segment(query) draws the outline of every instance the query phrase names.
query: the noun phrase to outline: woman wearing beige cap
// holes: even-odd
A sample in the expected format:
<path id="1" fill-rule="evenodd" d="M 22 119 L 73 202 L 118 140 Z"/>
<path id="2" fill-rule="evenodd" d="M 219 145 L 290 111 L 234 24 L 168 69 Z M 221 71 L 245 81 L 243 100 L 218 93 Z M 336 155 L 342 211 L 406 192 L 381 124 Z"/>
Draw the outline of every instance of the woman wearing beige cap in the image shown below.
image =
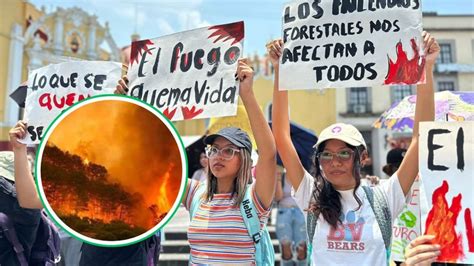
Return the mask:
<path id="1" fill-rule="evenodd" d="M 273 130 L 278 152 L 287 171 L 287 177 L 294 189 L 296 201 L 307 217 L 310 255 L 311 265 L 387 265 L 391 234 L 391 224 L 403 208 L 407 194 L 418 172 L 418 129 L 420 121 L 432 121 L 434 117 L 433 67 L 440 48 L 431 35 L 423 32 L 426 61 L 427 84 L 417 86 L 417 102 L 412 142 L 398 170 L 387 182 L 372 189 L 360 186 L 360 174 L 361 164 L 368 155 L 366 144 L 360 132 L 352 125 L 339 123 L 331 125 L 322 131 L 315 146 L 314 169 L 311 174 L 305 171 L 291 142 L 288 111 L 288 97 L 286 91 L 279 91 L 279 61 L 283 44 L 280 39 L 266 45 L 275 70 L 273 107 Z"/>

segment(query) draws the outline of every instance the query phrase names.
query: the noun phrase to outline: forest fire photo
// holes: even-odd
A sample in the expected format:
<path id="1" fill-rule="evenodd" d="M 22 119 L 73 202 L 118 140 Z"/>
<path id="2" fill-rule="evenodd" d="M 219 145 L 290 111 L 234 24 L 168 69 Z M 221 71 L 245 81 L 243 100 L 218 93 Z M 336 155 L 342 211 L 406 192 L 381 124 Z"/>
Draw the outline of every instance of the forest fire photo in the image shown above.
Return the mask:
<path id="1" fill-rule="evenodd" d="M 41 177 L 42 185 L 47 201 L 55 213 L 68 227 L 85 236 L 95 239 L 108 241 L 125 240 L 141 235 L 155 226 L 167 215 L 176 200 L 180 189 L 182 173 L 182 163 L 178 146 L 172 134 L 163 122 L 147 109 L 129 102 L 108 100 L 85 105 L 69 114 L 59 123 L 50 136 L 44 148 L 41 164 Z"/>

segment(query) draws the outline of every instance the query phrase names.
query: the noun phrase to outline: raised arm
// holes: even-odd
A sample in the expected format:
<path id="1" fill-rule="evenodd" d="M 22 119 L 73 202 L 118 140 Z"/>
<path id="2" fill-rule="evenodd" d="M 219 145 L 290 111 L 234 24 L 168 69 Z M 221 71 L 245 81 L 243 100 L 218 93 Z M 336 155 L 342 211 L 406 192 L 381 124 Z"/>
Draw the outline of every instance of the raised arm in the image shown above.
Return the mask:
<path id="1" fill-rule="evenodd" d="M 296 150 L 291 140 L 290 131 L 290 124 L 288 108 L 288 95 L 287 91 L 279 91 L 279 57 L 280 59 L 283 44 L 282 40 L 275 40 L 267 44 L 267 49 L 270 56 L 270 60 L 274 68 L 274 85 L 272 109 L 272 130 L 278 152 L 286 170 L 286 177 L 295 190 L 299 187 L 304 175 L 304 168 L 299 158 Z"/>
<path id="2" fill-rule="evenodd" d="M 426 83 L 417 86 L 417 95 L 415 111 L 413 134 L 411 143 L 403 160 L 397 172 L 398 177 L 403 191 L 406 197 L 418 173 L 419 169 L 418 161 L 419 157 L 419 123 L 423 121 L 433 121 L 435 116 L 434 103 L 433 74 L 433 70 L 435 62 L 440 50 L 439 46 L 434 37 L 427 32 L 423 32 L 424 44 L 424 49 L 426 57 Z"/>
<path id="3" fill-rule="evenodd" d="M 270 129 L 261 109 L 256 100 L 253 90 L 253 69 L 248 65 L 248 61 L 245 59 L 240 59 L 237 71 L 237 78 L 240 79 L 240 88 L 239 93 L 247 112 L 254 137 L 257 145 L 257 149 L 259 153 L 259 158 L 256 167 L 256 186 L 255 184 L 256 194 L 265 208 L 269 208 L 271 205 L 275 188 L 276 176 L 276 149 L 274 140 Z"/>
<path id="4" fill-rule="evenodd" d="M 39 209 L 43 208 L 41 201 L 37 192 L 33 177 L 31 173 L 29 163 L 27 157 L 27 149 L 25 144 L 18 142 L 19 139 L 23 139 L 26 135 L 26 125 L 23 121 L 19 121 L 9 132 L 10 142 L 13 149 L 14 155 L 15 185 L 17 193 L 17 197 L 19 204 L 22 208 Z"/>

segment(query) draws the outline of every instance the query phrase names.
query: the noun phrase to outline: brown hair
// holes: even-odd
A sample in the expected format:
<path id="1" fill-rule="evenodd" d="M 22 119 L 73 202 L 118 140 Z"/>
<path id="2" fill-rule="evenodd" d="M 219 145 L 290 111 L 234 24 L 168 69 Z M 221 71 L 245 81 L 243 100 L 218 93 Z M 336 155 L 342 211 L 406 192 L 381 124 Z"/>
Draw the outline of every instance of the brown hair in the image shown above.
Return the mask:
<path id="1" fill-rule="evenodd" d="M 237 176 L 234 180 L 234 187 L 231 195 L 236 197 L 235 204 L 237 207 L 242 202 L 246 192 L 247 186 L 250 182 L 252 178 L 251 170 L 252 162 L 250 152 L 243 148 L 239 148 L 240 152 L 239 151 L 241 161 L 241 165 L 237 173 Z M 217 192 L 217 184 L 218 180 L 212 173 L 212 172 L 209 168 L 210 166 L 208 165 L 207 183 L 207 187 L 206 192 L 203 196 L 202 200 L 212 201 L 213 197 Z"/>

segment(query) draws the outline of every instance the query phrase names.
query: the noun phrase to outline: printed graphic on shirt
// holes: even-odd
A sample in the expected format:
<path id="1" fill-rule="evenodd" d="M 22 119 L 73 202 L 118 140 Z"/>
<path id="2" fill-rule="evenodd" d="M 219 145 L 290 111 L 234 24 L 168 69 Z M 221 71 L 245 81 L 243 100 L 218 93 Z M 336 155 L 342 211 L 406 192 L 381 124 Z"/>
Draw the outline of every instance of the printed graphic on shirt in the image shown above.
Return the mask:
<path id="1" fill-rule="evenodd" d="M 343 223 L 338 225 L 336 229 L 332 227 L 330 229 L 329 234 L 327 237 L 327 251 L 363 252 L 365 249 L 365 243 L 361 240 L 364 228 L 366 222 L 363 217 L 361 217 L 359 211 L 349 210 L 346 214 L 342 214 L 340 219 Z"/>

